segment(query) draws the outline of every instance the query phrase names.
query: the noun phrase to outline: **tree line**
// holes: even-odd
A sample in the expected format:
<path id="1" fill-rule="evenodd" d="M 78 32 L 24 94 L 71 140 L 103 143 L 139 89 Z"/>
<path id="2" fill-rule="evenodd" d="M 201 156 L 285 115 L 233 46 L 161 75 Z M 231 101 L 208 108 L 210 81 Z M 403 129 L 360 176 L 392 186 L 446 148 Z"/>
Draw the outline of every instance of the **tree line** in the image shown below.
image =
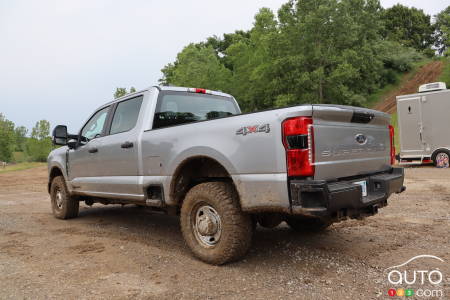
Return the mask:
<path id="1" fill-rule="evenodd" d="M 225 33 L 222 37 L 212 36 L 202 42 L 189 44 L 177 55 L 176 60 L 162 68 L 163 77 L 159 83 L 166 85 L 197 87 L 228 92 L 236 97 L 244 112 L 304 103 L 329 103 L 365 106 L 369 95 L 389 84 L 395 83 L 399 74 L 410 70 L 416 62 L 439 55 L 449 55 L 450 27 L 450 6 L 432 18 L 419 9 L 398 4 L 388 9 L 383 9 L 378 0 L 291 0 L 284 4 L 275 15 L 269 8 L 261 8 L 254 18 L 253 26 L 249 31 L 238 30 L 233 33 Z"/>
<path id="2" fill-rule="evenodd" d="M 34 161 L 45 162 L 49 153 L 52 149 L 52 143 L 49 135 L 50 131 L 50 123 L 45 120 L 39 120 L 32 129 L 30 136 L 27 136 L 28 130 L 23 126 L 16 126 L 13 122 L 9 120 L 0 112 L 0 161 L 5 162 L 11 162 Z"/>

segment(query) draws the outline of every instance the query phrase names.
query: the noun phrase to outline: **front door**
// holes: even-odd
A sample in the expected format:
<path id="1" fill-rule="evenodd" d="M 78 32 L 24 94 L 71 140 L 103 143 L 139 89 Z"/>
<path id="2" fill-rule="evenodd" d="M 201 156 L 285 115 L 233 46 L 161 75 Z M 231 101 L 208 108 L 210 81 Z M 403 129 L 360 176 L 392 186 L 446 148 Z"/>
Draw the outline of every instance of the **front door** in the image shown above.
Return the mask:
<path id="1" fill-rule="evenodd" d="M 422 126 L 421 97 L 415 97 L 413 98 L 402 99 L 397 102 L 398 108 L 399 120 L 400 140 L 402 156 L 419 156 L 423 154 L 424 147 L 422 133 Z"/>
<path id="2" fill-rule="evenodd" d="M 98 110 L 81 129 L 79 139 L 79 146 L 75 149 L 71 149 L 68 154 L 69 176 L 72 186 L 77 191 L 84 191 L 82 192 L 96 191 L 97 187 L 95 178 L 97 171 L 96 169 L 98 160 L 99 150 L 99 146 L 105 135 L 105 131 L 109 113 L 111 107 L 109 106 Z"/>

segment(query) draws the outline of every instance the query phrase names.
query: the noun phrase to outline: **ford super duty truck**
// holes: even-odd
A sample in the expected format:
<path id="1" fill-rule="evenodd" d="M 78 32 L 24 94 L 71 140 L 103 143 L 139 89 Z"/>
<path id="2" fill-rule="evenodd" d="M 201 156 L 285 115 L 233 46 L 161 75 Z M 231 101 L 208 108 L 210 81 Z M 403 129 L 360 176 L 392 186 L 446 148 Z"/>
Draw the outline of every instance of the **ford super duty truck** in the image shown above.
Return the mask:
<path id="1" fill-rule="evenodd" d="M 48 184 L 53 213 L 57 218 L 66 219 L 78 216 L 79 202 L 110 204 L 133 204 L 180 215 L 181 231 L 187 244 L 195 256 L 209 263 L 220 264 L 239 259 L 249 249 L 255 225 L 273 228 L 284 221 L 293 229 L 299 231 L 317 231 L 345 218 L 362 218 L 377 213 L 379 208 L 386 206 L 389 195 L 403 191 L 404 169 L 393 167 L 395 154 L 392 129 L 389 115 L 377 111 L 356 107 L 329 105 L 304 105 L 243 114 L 234 98 L 225 93 L 199 89 L 172 87 L 152 87 L 115 100 L 102 106 L 95 111 L 77 134 L 68 134 L 66 126 L 58 125 L 53 132 L 54 144 L 63 146 L 51 152 L 48 158 L 49 179 Z"/>

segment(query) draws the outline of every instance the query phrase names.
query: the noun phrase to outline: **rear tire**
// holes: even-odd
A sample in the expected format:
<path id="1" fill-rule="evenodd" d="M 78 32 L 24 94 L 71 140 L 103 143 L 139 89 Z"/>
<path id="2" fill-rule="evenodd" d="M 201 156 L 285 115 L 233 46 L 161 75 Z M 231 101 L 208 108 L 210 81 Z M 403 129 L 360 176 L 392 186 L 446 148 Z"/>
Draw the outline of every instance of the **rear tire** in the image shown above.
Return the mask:
<path id="1" fill-rule="evenodd" d="M 53 215 L 59 219 L 67 219 L 74 218 L 78 216 L 79 208 L 79 203 L 78 199 L 70 195 L 65 183 L 63 176 L 58 176 L 53 179 L 51 185 L 50 192 Z"/>
<path id="2" fill-rule="evenodd" d="M 298 216 L 291 216 L 286 219 L 286 223 L 290 226 L 290 228 L 298 232 L 318 232 L 323 231 L 331 225 L 332 223 L 331 221 L 327 219 L 315 218 L 310 218 Z"/>
<path id="3" fill-rule="evenodd" d="M 182 233 L 186 243 L 196 257 L 207 263 L 218 265 L 237 260 L 241 258 L 246 254 L 250 247 L 253 233 L 253 221 L 251 216 L 242 212 L 239 203 L 238 196 L 234 188 L 231 184 L 223 182 L 208 182 L 194 186 L 187 194 L 182 204 L 180 221 Z"/>
<path id="4" fill-rule="evenodd" d="M 435 155 L 434 153 L 433 160 L 434 166 L 438 168 L 447 168 L 449 167 L 450 157 L 450 153 L 448 150 L 442 149 L 443 150 L 438 150 L 438 151 Z"/>

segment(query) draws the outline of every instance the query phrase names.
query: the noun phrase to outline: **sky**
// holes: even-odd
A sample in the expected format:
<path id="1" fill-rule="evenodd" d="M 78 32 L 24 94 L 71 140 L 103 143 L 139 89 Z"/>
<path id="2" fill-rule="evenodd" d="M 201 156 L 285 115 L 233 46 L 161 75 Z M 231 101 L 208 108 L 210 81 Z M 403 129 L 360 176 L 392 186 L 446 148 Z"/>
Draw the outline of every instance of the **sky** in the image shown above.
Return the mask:
<path id="1" fill-rule="evenodd" d="M 130 0 L 126 1 L 102 0 L 42 0 L 38 1 L 0 0 L 0 112 L 17 125 L 22 125 L 31 129 L 38 120 L 45 119 L 50 121 L 52 127 L 59 124 L 68 125 L 70 133 L 76 133 L 88 117 L 96 108 L 112 99 L 116 87 L 135 87 L 139 90 L 157 84 L 162 75 L 160 71 L 166 64 L 175 60 L 177 54 L 189 43 L 203 41 L 209 36 L 232 32 L 238 29 L 251 29 L 254 16 L 260 7 L 268 7 L 275 11 L 288 0 L 229 0 L 225 1 L 203 0 Z M 450 4 L 444 0 L 381 0 L 382 6 L 387 8 L 397 3 L 422 9 L 428 14 L 434 15 Z"/>

